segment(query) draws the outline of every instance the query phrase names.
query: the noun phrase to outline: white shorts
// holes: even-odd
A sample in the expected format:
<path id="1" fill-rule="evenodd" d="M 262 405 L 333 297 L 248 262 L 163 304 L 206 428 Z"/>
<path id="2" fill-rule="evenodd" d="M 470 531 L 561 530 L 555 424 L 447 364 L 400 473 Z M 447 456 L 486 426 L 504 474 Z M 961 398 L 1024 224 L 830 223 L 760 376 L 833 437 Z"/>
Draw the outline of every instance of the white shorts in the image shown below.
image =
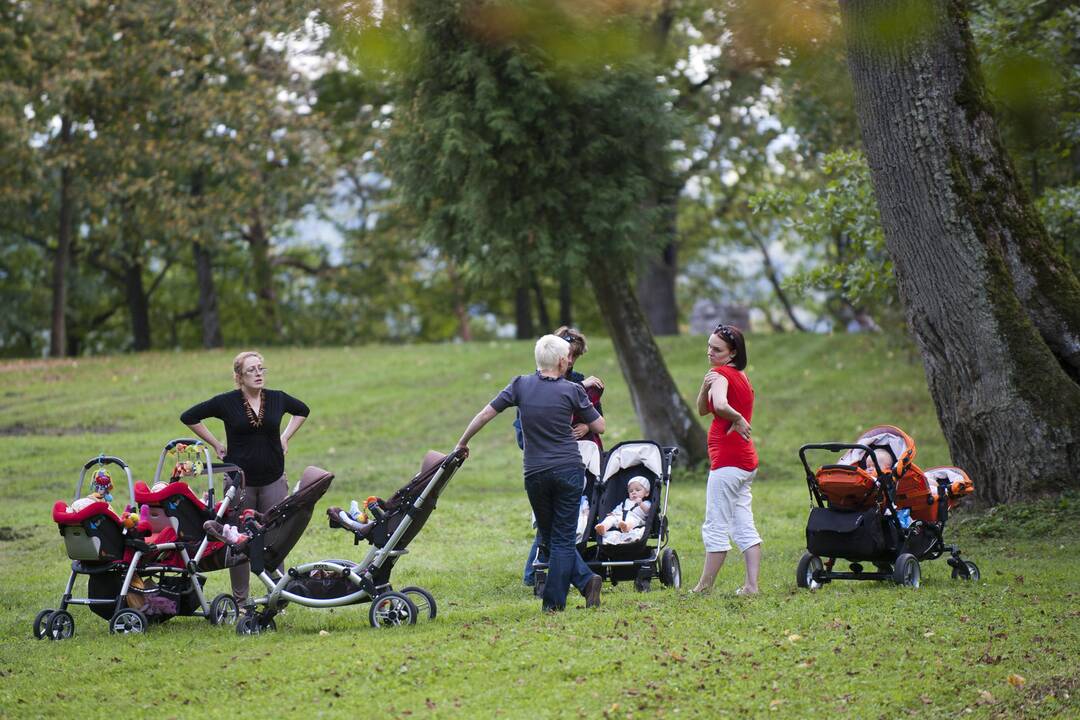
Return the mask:
<path id="1" fill-rule="evenodd" d="M 755 527 L 751 506 L 751 485 L 757 470 L 748 471 L 735 467 L 722 467 L 710 471 L 707 484 L 705 520 L 702 526 L 702 538 L 707 552 L 720 552 L 731 550 L 730 537 L 741 552 L 762 542 Z"/>

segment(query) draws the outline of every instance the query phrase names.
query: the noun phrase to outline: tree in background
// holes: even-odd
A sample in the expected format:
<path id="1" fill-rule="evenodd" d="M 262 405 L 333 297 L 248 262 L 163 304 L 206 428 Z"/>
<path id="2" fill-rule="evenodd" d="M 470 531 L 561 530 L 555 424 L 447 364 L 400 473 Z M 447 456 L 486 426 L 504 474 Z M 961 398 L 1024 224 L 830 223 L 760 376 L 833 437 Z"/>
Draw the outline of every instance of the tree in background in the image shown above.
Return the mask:
<path id="1" fill-rule="evenodd" d="M 912 332 L 921 349 L 929 385 L 954 461 L 973 473 L 980 498 L 991 503 L 1010 502 L 1034 492 L 1056 491 L 1077 485 L 1073 469 L 1080 461 L 1080 282 L 1049 238 L 1002 145 L 984 86 L 963 3 L 946 0 L 841 0 L 856 107 L 887 246 L 895 265 L 898 288 Z"/>
<path id="2" fill-rule="evenodd" d="M 654 247 L 656 212 L 649 196 L 659 178 L 669 173 L 668 116 L 656 87 L 651 59 L 630 52 L 620 56 L 594 55 L 590 63 L 577 67 L 567 59 L 598 51 L 596 38 L 548 5 L 450 5 L 435 0 L 411 2 L 406 15 L 411 43 L 400 86 L 401 111 L 396 117 L 392 142 L 393 180 L 419 220 L 422 237 L 460 261 L 468 270 L 516 284 L 534 268 L 576 268 L 585 270 L 610 333 L 644 433 L 662 443 L 681 447 L 692 463 L 704 458 L 704 433 L 676 389 L 633 292 L 631 271 L 640 255 Z M 627 15 L 608 18 L 614 37 L 626 37 L 641 25 L 637 18 Z M 538 26 L 558 34 L 566 54 L 560 54 L 527 33 Z"/>

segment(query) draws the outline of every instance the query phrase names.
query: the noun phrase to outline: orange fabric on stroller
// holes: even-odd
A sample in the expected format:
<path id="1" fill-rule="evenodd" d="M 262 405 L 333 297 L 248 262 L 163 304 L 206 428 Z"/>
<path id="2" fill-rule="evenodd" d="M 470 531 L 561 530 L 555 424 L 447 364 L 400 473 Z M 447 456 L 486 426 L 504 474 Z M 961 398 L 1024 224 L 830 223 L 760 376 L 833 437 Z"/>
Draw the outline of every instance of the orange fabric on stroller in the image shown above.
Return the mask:
<path id="1" fill-rule="evenodd" d="M 848 450 L 835 464 L 825 465 L 818 469 L 815 476 L 819 490 L 832 507 L 855 510 L 865 510 L 880 502 L 880 497 L 877 493 L 877 470 L 873 462 L 863 450 Z M 880 467 L 883 473 L 891 474 L 895 478 L 903 477 L 911 467 L 916 451 L 914 440 L 901 429 L 891 425 L 878 425 L 860 434 L 854 443 L 888 449 L 888 454 L 895 459 L 888 467 Z"/>

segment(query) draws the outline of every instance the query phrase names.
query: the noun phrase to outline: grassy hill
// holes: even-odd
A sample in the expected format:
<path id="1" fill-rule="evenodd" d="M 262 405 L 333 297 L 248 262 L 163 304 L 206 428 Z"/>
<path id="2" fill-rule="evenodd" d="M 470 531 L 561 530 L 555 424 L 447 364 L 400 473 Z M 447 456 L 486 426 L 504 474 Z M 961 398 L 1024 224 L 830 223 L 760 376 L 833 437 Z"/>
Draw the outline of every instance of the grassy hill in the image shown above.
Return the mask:
<path id="1" fill-rule="evenodd" d="M 438 509 L 394 571 L 395 585 L 421 584 L 436 595 L 440 616 L 432 623 L 381 632 L 367 627 L 367 606 L 322 611 L 290 606 L 273 634 L 249 639 L 192 618 L 177 618 L 141 637 L 110 637 L 105 622 L 75 607 L 76 638 L 62 643 L 31 640 L 30 623 L 38 609 L 57 605 L 70 565 L 48 512 L 56 499 L 70 499 L 82 462 L 103 451 L 126 459 L 139 479 L 149 479 L 163 443 L 188 432 L 177 420 L 183 408 L 231 387 L 231 350 L 0 364 L 0 717 L 133 715 L 229 717 L 263 708 L 285 716 L 494 717 L 804 717 L 815 711 L 856 717 L 939 716 L 1076 716 L 1079 686 L 1076 534 L 1053 524 L 1034 537 L 997 522 L 993 532 L 976 533 L 980 520 L 960 518 L 951 536 L 982 569 L 983 583 L 952 582 L 943 559 L 923 564 L 923 588 L 914 591 L 873 583 L 834 583 L 813 594 L 793 587 L 809 501 L 795 450 L 805 441 L 853 439 L 861 429 L 884 421 L 902 426 L 916 439 L 923 467 L 950 461 L 912 348 L 881 337 L 751 336 L 749 371 L 758 396 L 753 425 L 762 466 L 753 490 L 756 519 L 766 545 L 760 598 L 734 598 L 743 571 L 740 558 L 730 557 L 712 596 L 698 597 L 660 588 L 638 595 L 629 584 L 605 585 L 601 609 L 585 612 L 576 596 L 565 614 L 546 617 L 519 577 L 532 534 L 509 412 L 472 442 L 472 454 L 440 501 Z M 294 479 L 308 463 L 331 469 L 338 476 L 290 561 L 362 556 L 346 534 L 327 528 L 322 509 L 374 494 L 387 496 L 413 474 L 427 448 L 449 451 L 472 415 L 531 362 L 531 343 L 496 342 L 453 345 L 269 350 L 269 383 L 307 401 L 313 414 L 291 444 L 286 468 Z M 705 471 L 679 471 L 675 474 L 669 511 L 672 543 L 681 556 L 685 588 L 700 573 Z M 606 445 L 640 436 L 610 343 L 596 339 L 578 369 L 605 378 Z M 684 395 L 692 397 L 706 368 L 704 338 L 674 338 L 661 342 L 670 368 Z M 227 573 L 215 573 L 207 584 L 211 595 L 228 588 Z"/>

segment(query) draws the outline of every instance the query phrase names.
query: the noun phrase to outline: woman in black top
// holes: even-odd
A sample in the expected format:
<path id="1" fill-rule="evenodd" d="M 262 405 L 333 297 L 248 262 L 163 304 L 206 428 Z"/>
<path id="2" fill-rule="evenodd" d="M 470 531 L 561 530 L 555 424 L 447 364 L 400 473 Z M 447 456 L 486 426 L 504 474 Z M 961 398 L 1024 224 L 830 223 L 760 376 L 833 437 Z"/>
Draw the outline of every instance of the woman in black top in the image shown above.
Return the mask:
<path id="1" fill-rule="evenodd" d="M 218 395 L 185 411 L 179 418 L 195 434 L 214 449 L 219 458 L 238 466 L 244 471 L 247 488 L 240 500 L 239 508 L 265 512 L 289 494 L 283 463 L 289 440 L 305 422 L 309 413 L 308 406 L 284 392 L 264 388 L 266 372 L 262 355 L 249 351 L 238 354 L 233 363 L 236 390 Z M 233 593 L 239 605 L 245 603 L 248 595 L 250 569 L 247 563 L 230 569 Z M 221 419 L 225 426 L 227 445 L 222 444 L 201 421 L 211 417 Z M 292 415 L 284 431 L 280 430 L 281 419 L 285 413 Z"/>

